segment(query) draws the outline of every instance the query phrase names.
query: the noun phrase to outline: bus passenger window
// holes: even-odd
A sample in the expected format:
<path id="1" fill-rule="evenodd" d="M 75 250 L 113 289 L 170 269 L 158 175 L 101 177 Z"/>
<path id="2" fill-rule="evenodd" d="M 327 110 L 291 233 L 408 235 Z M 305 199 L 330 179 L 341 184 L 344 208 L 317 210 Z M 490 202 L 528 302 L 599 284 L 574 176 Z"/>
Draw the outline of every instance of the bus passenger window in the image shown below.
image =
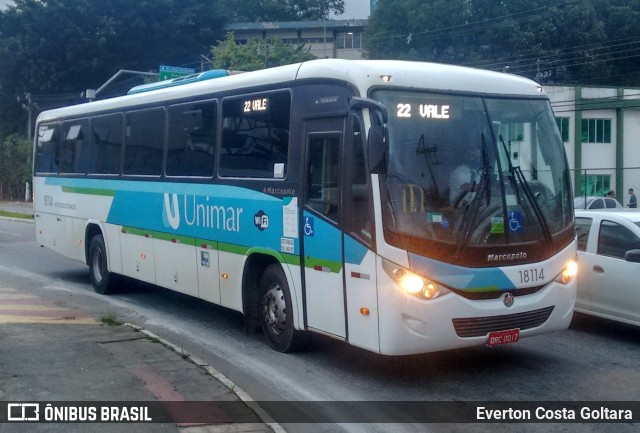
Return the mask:
<path id="1" fill-rule="evenodd" d="M 225 99 L 222 104 L 223 116 L 223 127 L 219 166 L 220 175 L 224 177 L 267 178 L 281 179 L 286 177 L 287 162 L 288 158 L 291 97 L 288 91 L 283 92 L 247 95 L 240 98 Z"/>
<path id="2" fill-rule="evenodd" d="M 367 243 L 372 241 L 372 235 L 373 228 L 370 216 L 370 206 L 369 191 L 367 183 L 368 174 L 366 170 L 365 161 L 362 132 L 359 120 L 355 118 L 352 140 L 352 154 L 350 166 L 351 177 L 350 188 L 350 204 L 349 209 L 350 231 L 354 235 Z"/>
<path id="3" fill-rule="evenodd" d="M 123 174 L 134 175 L 160 175 L 162 170 L 162 156 L 164 145 L 164 109 L 150 109 L 131 112 L 127 113 L 126 118 L 126 139 Z"/>
<path id="4" fill-rule="evenodd" d="M 36 157 L 35 170 L 38 173 L 58 173 L 58 168 L 57 162 L 58 154 L 58 135 L 57 131 L 59 127 L 58 125 L 41 125 L 38 129 L 38 134 L 35 159 Z"/>
<path id="5" fill-rule="evenodd" d="M 165 171 L 168 176 L 188 176 L 211 177 L 214 171 L 215 153 L 215 130 L 217 105 L 215 101 L 198 101 L 169 107 L 168 147 Z"/>
<path id="6" fill-rule="evenodd" d="M 92 141 L 90 144 L 86 162 L 89 174 L 119 174 L 121 163 L 121 154 L 123 143 L 123 117 L 119 114 L 111 114 L 113 115 L 96 116 L 91 119 L 91 131 Z"/>
<path id="7" fill-rule="evenodd" d="M 339 150 L 340 136 L 311 136 L 309 140 L 309 152 L 307 198 L 307 205 L 311 208 L 333 221 L 338 221 L 339 199 Z"/>
<path id="8" fill-rule="evenodd" d="M 85 137 L 88 127 L 88 119 L 83 119 L 75 121 L 69 122 L 64 122 L 63 129 L 62 141 L 60 145 L 59 166 L 60 173 L 86 173 L 86 165 L 83 160 L 87 150 L 87 145 Z"/>

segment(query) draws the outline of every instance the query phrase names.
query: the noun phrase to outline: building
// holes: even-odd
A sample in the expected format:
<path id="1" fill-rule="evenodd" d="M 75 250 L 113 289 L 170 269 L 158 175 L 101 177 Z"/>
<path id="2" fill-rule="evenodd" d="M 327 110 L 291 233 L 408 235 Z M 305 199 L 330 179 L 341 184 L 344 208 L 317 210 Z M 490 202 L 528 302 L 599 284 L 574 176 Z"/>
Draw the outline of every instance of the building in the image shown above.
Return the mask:
<path id="1" fill-rule="evenodd" d="M 363 19 L 347 20 L 302 21 L 286 22 L 268 22 L 232 23 L 225 26 L 226 32 L 233 32 L 235 40 L 240 43 L 245 43 L 249 40 L 279 39 L 286 42 L 299 44 L 303 43 L 309 47 L 310 53 L 320 58 L 363 59 L 364 55 L 362 40 L 363 31 L 369 20 Z"/>
<path id="2" fill-rule="evenodd" d="M 615 190 L 620 203 L 626 204 L 628 187 L 640 192 L 640 88 L 544 86 L 550 98 L 565 147 L 570 167 L 574 171 L 575 195 L 603 195 L 610 189 Z"/>

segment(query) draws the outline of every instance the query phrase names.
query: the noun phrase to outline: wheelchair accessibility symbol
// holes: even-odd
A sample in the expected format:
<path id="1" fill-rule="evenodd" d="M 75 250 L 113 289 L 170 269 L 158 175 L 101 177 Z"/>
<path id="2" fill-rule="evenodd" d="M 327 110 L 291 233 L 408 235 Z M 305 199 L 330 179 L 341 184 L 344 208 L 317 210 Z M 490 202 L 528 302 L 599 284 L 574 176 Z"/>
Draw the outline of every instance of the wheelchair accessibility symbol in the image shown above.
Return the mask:
<path id="1" fill-rule="evenodd" d="M 314 236 L 314 218 L 312 217 L 306 217 L 304 218 L 304 222 L 303 231 L 305 236 L 312 237 Z"/>
<path id="2" fill-rule="evenodd" d="M 523 229 L 523 220 L 522 215 L 520 212 L 516 211 L 512 211 L 508 213 L 509 219 L 509 224 L 508 222 L 509 231 L 514 232 L 521 232 Z"/>

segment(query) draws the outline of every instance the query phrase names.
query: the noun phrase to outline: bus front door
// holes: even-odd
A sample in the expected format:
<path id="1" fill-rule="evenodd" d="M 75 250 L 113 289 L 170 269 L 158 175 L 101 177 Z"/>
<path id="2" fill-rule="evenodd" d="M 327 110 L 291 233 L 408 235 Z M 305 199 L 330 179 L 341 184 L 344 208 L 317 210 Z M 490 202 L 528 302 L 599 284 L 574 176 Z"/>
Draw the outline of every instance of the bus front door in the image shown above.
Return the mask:
<path id="1" fill-rule="evenodd" d="M 301 236 L 303 240 L 303 259 L 305 290 L 306 327 L 341 337 L 346 338 L 343 242 L 341 227 L 341 165 L 345 118 L 330 118 L 328 119 L 316 119 L 306 122 L 306 145 L 307 149 L 305 205 L 302 213 Z"/>

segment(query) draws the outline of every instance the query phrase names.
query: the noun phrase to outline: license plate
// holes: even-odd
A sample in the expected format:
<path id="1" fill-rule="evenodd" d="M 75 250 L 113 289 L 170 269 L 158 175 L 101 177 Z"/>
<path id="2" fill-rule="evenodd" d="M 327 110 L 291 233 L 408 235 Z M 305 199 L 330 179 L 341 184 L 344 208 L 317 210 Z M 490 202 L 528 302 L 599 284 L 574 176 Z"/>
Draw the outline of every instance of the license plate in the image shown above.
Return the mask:
<path id="1" fill-rule="evenodd" d="M 518 342 L 520 330 L 518 329 L 510 329 L 512 330 L 497 331 L 489 333 L 486 345 L 490 347 L 494 347 L 499 345 L 515 343 Z"/>

